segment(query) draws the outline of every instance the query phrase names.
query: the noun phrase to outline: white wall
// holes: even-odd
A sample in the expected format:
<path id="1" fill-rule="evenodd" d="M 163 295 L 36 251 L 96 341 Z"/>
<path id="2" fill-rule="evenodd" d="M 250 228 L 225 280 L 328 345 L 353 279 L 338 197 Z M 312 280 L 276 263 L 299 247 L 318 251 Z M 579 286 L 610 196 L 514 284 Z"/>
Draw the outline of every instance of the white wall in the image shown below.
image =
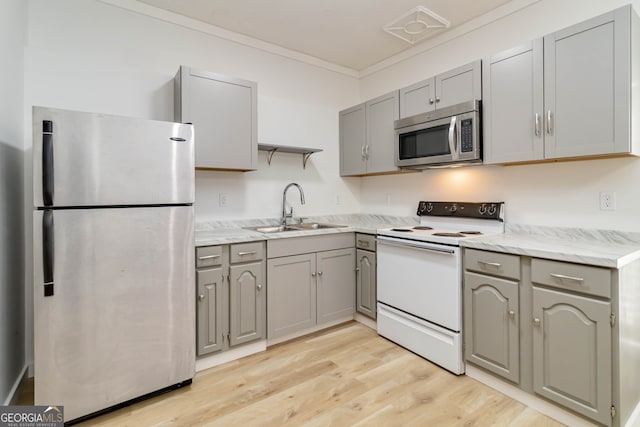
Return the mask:
<path id="1" fill-rule="evenodd" d="M 13 387 L 19 380 L 25 361 L 24 334 L 24 319 L 23 234 L 23 155 L 23 52 L 26 23 L 26 4 L 20 0 L 4 0 L 0 4 L 0 94 L 0 174 L 0 405 L 9 403 Z"/>
<path id="2" fill-rule="evenodd" d="M 640 158 L 624 158 L 618 159 L 579 161 L 520 166 L 485 166 L 461 168 L 453 170 L 432 170 L 414 174 L 363 178 L 361 190 L 361 202 L 363 211 L 404 215 L 414 214 L 419 200 L 457 200 L 461 201 L 486 200 L 506 201 L 507 221 L 530 224 L 640 231 L 640 199 L 637 188 L 640 178 Z M 413 83 L 447 70 L 611 10 L 628 2 L 627 0 L 542 0 L 522 10 L 383 70 L 365 77 L 361 81 L 361 95 L 364 100 Z M 615 191 L 617 198 L 617 211 L 599 211 L 599 191 Z M 585 124 L 593 119 L 585 118 Z"/>
<path id="3" fill-rule="evenodd" d="M 349 213 L 359 211 L 359 179 L 341 180 L 338 173 L 338 112 L 340 108 L 358 102 L 359 86 L 355 78 L 236 43 L 94 0 L 30 0 L 28 41 L 25 52 L 25 127 L 27 136 L 26 187 L 28 193 L 31 187 L 30 140 L 31 105 L 39 105 L 163 120 L 173 120 L 173 77 L 181 64 L 258 82 L 258 142 L 321 148 L 325 151 L 313 155 L 303 171 L 301 155 L 276 154 L 269 168 L 264 152 L 259 155 L 259 170 L 249 173 L 197 171 L 196 176 L 196 220 L 267 217 L 280 216 L 282 191 L 287 183 L 295 180 L 304 187 L 307 204 L 300 207 L 293 194 L 289 198 L 297 215 L 329 213 Z M 32 306 L 27 304 L 27 356 L 32 361 Z M 26 233 L 27 249 L 27 283 L 31 284 L 31 232 L 29 228 Z M 228 194 L 228 206 L 219 207 L 219 193 Z M 32 196 L 27 194 L 27 205 L 30 209 Z M 31 290 L 28 286 L 27 300 L 32 301 Z M 336 195 L 340 195 L 340 205 L 336 205 Z"/>

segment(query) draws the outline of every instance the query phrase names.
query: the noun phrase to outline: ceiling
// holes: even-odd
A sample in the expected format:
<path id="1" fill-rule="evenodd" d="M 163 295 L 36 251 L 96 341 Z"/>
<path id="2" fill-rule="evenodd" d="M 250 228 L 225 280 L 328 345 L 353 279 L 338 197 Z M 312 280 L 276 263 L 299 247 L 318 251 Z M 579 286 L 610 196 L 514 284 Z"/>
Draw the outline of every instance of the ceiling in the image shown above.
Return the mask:
<path id="1" fill-rule="evenodd" d="M 435 30 L 424 40 L 452 29 L 510 2 L 510 0 L 268 0 L 139 0 L 140 2 L 266 42 L 295 51 L 344 67 L 359 71 L 364 69 L 411 48 L 412 44 L 386 32 L 382 28 L 418 6 L 424 7 L 450 22 L 449 30 Z"/>

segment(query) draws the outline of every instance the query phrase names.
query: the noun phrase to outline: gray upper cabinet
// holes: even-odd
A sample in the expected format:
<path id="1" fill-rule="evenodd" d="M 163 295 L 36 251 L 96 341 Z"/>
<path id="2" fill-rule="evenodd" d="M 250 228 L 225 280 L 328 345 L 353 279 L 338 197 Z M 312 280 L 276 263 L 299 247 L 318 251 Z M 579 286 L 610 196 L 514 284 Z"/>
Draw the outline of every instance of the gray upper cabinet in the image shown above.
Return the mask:
<path id="1" fill-rule="evenodd" d="M 183 123 L 193 123 L 196 135 L 195 150 L 195 166 L 200 169 L 235 170 L 244 171 L 257 169 L 258 161 L 257 132 L 257 83 L 187 67 L 181 66 L 174 80 L 174 120 Z"/>
<path id="2" fill-rule="evenodd" d="M 541 38 L 517 47 L 492 56 L 483 60 L 483 124 L 484 128 L 483 161 L 488 164 L 535 160 L 544 159 L 544 142 L 542 130 L 543 92 L 543 43 Z"/>
<path id="3" fill-rule="evenodd" d="M 632 153 L 636 150 L 631 143 L 632 122 L 631 117 L 631 81 L 637 78 L 638 68 L 631 60 L 632 45 L 631 26 L 637 26 L 638 17 L 629 5 L 485 59 L 483 63 L 483 83 L 484 163 L 507 163 L 578 157 L 606 156 Z"/>
<path id="4" fill-rule="evenodd" d="M 414 115 L 431 111 L 471 100 L 482 99 L 481 61 L 477 60 L 404 88 L 400 90 L 400 119 Z"/>
<path id="5" fill-rule="evenodd" d="M 631 42 L 631 6 L 601 16 L 544 37 L 545 103 L 546 128 L 545 133 L 545 158 L 557 158 L 579 156 L 589 156 L 630 152 Z"/>
<path id="6" fill-rule="evenodd" d="M 609 426 L 611 422 L 610 408 L 612 400 L 611 327 L 609 323 L 611 310 L 610 302 L 534 287 L 533 292 L 533 343 L 534 355 L 533 359 L 534 391 L 539 394 L 588 417 Z"/>
<path id="7" fill-rule="evenodd" d="M 394 172 L 398 171 L 394 159 L 394 144 L 395 138 L 394 123 L 399 117 L 398 90 L 342 111 L 339 115 L 340 127 L 340 176 L 356 176 Z"/>

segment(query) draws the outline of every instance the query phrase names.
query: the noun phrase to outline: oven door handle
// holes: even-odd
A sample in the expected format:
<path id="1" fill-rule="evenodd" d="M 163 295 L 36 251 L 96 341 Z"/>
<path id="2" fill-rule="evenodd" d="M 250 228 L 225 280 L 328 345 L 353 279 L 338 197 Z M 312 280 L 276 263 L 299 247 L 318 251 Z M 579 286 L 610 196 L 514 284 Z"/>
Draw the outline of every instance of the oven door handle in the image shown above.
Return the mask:
<path id="1" fill-rule="evenodd" d="M 396 240 L 391 240 L 387 238 L 383 237 L 378 237 L 378 243 L 380 244 L 394 246 L 404 248 L 410 247 L 411 248 L 418 249 L 426 251 L 442 253 L 454 255 L 455 253 L 454 249 L 440 248 L 424 246 L 418 243 L 413 243 L 409 241 L 405 241 L 399 242 Z"/>
<path id="2" fill-rule="evenodd" d="M 448 140 L 450 152 L 451 152 L 452 160 L 459 160 L 459 155 L 457 146 L 456 141 L 457 143 L 456 132 L 456 116 L 452 116 L 450 124 L 448 134 Z"/>

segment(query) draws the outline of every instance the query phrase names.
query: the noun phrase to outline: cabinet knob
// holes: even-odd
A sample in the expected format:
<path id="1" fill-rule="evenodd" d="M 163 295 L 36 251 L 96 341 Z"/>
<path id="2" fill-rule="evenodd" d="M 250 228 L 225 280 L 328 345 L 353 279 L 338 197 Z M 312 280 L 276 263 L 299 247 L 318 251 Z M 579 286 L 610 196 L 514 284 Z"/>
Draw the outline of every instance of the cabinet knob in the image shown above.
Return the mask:
<path id="1" fill-rule="evenodd" d="M 432 98 L 429 99 L 429 104 L 432 104 L 430 105 L 434 104 L 434 99 Z"/>
<path id="2" fill-rule="evenodd" d="M 262 285 L 261 284 L 257 284 L 257 289 L 260 290 L 262 289 Z"/>
<path id="3" fill-rule="evenodd" d="M 542 321 L 538 318 L 534 318 L 533 321 L 533 323 L 537 326 L 539 326 L 541 322 Z"/>
<path id="4" fill-rule="evenodd" d="M 313 271 L 311 274 L 312 277 L 315 277 L 316 275 L 315 271 L 314 273 Z"/>
<path id="5" fill-rule="evenodd" d="M 515 314 L 516 314 L 514 310 L 509 310 L 508 313 L 509 316 L 513 318 L 514 316 L 515 318 Z"/>
<path id="6" fill-rule="evenodd" d="M 205 295 L 201 294 L 199 296 L 198 294 L 198 299 L 199 301 L 203 301 L 205 299 Z"/>
<path id="7" fill-rule="evenodd" d="M 357 273 L 360 272 L 360 268 L 356 268 L 355 270 Z"/>
<path id="8" fill-rule="evenodd" d="M 322 276 L 323 274 L 322 270 L 321 272 L 320 270 L 318 273 L 318 276 Z"/>
<path id="9" fill-rule="evenodd" d="M 436 103 L 439 103 L 440 102 L 440 98 L 438 97 L 436 97 Z"/>

